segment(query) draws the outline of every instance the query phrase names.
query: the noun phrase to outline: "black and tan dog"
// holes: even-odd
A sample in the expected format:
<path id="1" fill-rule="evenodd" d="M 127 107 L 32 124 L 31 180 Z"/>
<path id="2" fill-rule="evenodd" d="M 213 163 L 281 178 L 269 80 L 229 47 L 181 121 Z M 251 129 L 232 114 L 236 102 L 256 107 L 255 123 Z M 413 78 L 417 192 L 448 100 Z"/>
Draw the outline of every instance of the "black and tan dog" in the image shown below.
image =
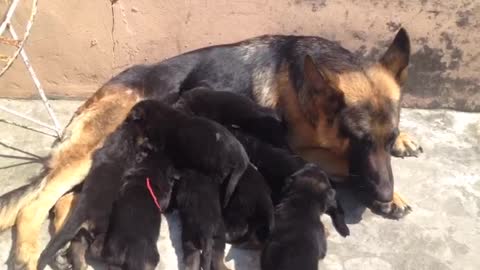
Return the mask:
<path id="1" fill-rule="evenodd" d="M 18 268 L 35 269 L 39 253 L 37 235 L 50 209 L 58 200 L 74 186 L 82 182 L 90 169 L 93 152 L 102 145 L 104 138 L 121 123 L 132 106 L 142 98 L 162 99 L 170 93 L 187 91 L 205 82 L 218 90 L 225 90 L 243 94 L 262 106 L 274 109 L 284 119 L 288 129 L 290 147 L 304 158 L 319 164 L 329 173 L 351 177 L 361 187 L 366 187 L 370 201 L 385 215 L 396 218 L 404 216 L 409 210 L 407 203 L 394 193 L 390 154 L 401 156 L 417 155 L 421 149 L 406 135 L 398 131 L 401 93 L 401 86 L 406 82 L 410 50 L 410 42 L 405 30 L 401 29 L 384 55 L 375 64 L 366 66 L 350 52 L 336 43 L 319 37 L 305 36 L 262 36 L 237 43 L 210 47 L 183 54 L 156 64 L 134 66 L 117 75 L 108 82 L 77 110 L 60 141 L 55 145 L 48 163 L 46 177 L 6 194 L 0 198 L 0 229 L 6 229 L 16 224 L 15 261 Z M 57 228 L 69 211 L 58 211 L 65 214 L 58 217 Z"/>
<path id="2" fill-rule="evenodd" d="M 192 168 L 206 174 L 218 185 L 224 185 L 223 202 L 226 206 L 230 198 L 249 163 L 249 159 L 243 147 L 227 129 L 220 125 L 207 119 L 188 115 L 169 107 L 161 102 L 153 100 L 140 101 L 133 107 L 124 122 L 117 131 L 113 132 L 107 141 L 106 145 L 95 153 L 92 167 L 88 175 L 79 200 L 72 213 L 65 224 L 49 243 L 43 252 L 38 265 L 40 270 L 49 262 L 59 249 L 74 237 L 83 225 L 88 225 L 87 230 L 92 233 L 94 238 L 107 232 L 108 222 L 114 198 L 121 184 L 120 178 L 125 169 L 130 167 L 133 159 L 140 159 L 150 156 L 137 149 L 151 151 L 165 154 L 177 169 Z M 155 164 L 149 166 L 155 168 Z"/>
<path id="3" fill-rule="evenodd" d="M 293 269 L 312 270 L 318 269 L 318 260 L 325 257 L 327 249 L 325 230 L 318 215 L 326 212 L 335 213 L 334 223 L 337 230 L 344 237 L 349 235 L 349 230 L 344 220 L 343 211 L 336 213 L 339 209 L 335 197 L 335 192 L 331 186 L 328 177 L 317 165 L 308 164 L 289 178 L 281 201 L 275 208 L 275 218 L 276 224 L 266 243 L 261 256 L 261 264 L 262 270 L 289 270 Z"/>

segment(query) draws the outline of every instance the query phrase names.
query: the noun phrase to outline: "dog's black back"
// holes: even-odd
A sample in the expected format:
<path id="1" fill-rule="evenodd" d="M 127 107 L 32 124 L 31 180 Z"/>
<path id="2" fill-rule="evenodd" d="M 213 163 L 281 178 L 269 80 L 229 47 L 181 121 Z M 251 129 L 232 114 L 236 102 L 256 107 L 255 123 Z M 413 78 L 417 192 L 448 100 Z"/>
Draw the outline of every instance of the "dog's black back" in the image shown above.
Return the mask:
<path id="1" fill-rule="evenodd" d="M 153 65 L 135 65 L 116 76 L 108 83 L 115 84 L 121 84 L 135 88 L 144 89 L 146 97 L 160 100 L 171 92 L 180 92 L 187 91 L 201 85 L 207 84 L 216 90 L 229 91 L 241 94 L 253 99 L 260 99 L 253 93 L 259 89 L 270 87 L 272 76 L 278 74 L 284 63 L 288 63 L 288 68 L 292 77 L 291 79 L 296 89 L 300 89 L 303 83 L 303 60 L 307 54 L 312 56 L 316 62 L 321 63 L 327 68 L 334 71 L 357 70 L 361 67 L 355 55 L 343 48 L 337 43 L 319 37 L 305 36 L 292 36 L 272 35 L 270 36 L 262 36 L 236 43 L 209 47 L 182 54 Z"/>

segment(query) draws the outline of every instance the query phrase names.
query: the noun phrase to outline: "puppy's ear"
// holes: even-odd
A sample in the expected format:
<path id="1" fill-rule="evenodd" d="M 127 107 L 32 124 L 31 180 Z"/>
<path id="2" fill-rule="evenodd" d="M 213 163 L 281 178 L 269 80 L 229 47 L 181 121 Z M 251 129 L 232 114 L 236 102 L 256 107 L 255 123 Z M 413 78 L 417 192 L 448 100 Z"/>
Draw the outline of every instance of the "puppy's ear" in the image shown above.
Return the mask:
<path id="1" fill-rule="evenodd" d="M 344 107 L 344 94 L 338 89 L 339 80 L 337 74 L 321 66 L 317 66 L 312 58 L 307 55 L 304 60 L 304 78 L 303 87 L 300 91 L 299 96 L 299 102 L 305 116 L 309 121 L 312 126 L 316 126 L 318 121 L 321 116 L 320 113 L 324 114 L 329 122 L 332 122 L 334 117 L 340 109 Z"/>
<path id="2" fill-rule="evenodd" d="M 335 198 L 330 204 L 326 212 L 330 217 L 335 228 L 340 235 L 344 237 L 348 236 L 350 233 L 349 229 L 346 223 L 345 222 L 345 218 L 344 211 L 340 204 Z"/>
<path id="3" fill-rule="evenodd" d="M 135 106 L 130 112 L 127 118 L 127 120 L 135 122 L 142 122 L 145 118 L 145 114 L 146 116 L 145 110 L 139 106 Z"/>

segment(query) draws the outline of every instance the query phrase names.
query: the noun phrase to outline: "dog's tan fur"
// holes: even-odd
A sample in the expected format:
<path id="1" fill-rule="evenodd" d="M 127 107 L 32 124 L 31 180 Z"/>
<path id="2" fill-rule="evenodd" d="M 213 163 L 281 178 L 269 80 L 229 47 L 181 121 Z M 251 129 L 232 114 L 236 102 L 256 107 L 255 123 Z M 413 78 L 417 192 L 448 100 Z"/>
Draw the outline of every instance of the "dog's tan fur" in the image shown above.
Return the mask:
<path id="1" fill-rule="evenodd" d="M 16 228 L 17 237 L 15 245 L 15 267 L 35 270 L 39 253 L 37 237 L 42 224 L 46 218 L 50 209 L 54 206 L 58 199 L 78 184 L 82 182 L 91 167 L 91 157 L 94 151 L 101 146 L 105 137 L 112 132 L 125 118 L 131 107 L 140 100 L 139 91 L 128 91 L 121 85 L 106 85 L 99 92 L 90 99 L 76 112 L 74 117 L 67 127 L 61 141 L 52 152 L 48 165 L 48 173 L 41 181 L 44 185 L 38 185 L 37 189 L 28 196 L 21 198 L 26 201 L 31 200 L 16 214 L 17 209 L 7 209 L 9 217 L 16 217 Z M 0 227 L 5 228 L 12 224 L 11 220 L 2 220 Z M 55 227 L 59 228 L 65 219 L 61 217 L 55 223 Z M 62 211 L 67 211 L 67 205 L 63 205 Z"/>
<path id="2" fill-rule="evenodd" d="M 348 167 L 347 152 L 349 145 L 349 140 L 339 134 L 339 124 L 337 120 L 330 124 L 321 110 L 317 111 L 315 126 L 310 123 L 301 107 L 301 102 L 291 83 L 286 65 L 276 75 L 276 89 L 258 89 L 255 93 L 258 101 L 269 101 L 261 105 L 284 111 L 286 120 L 289 125 L 289 142 L 292 149 L 306 159 L 321 165 L 329 174 L 339 176 L 338 180 L 346 180 L 348 175 Z M 367 69 L 365 73 L 355 72 L 336 74 L 326 71 L 334 89 L 342 92 L 347 106 L 351 106 L 363 103 L 369 103 L 378 111 L 384 110 L 389 107 L 385 104 L 386 100 L 397 105 L 400 101 L 400 86 L 391 73 L 380 64 L 376 64 Z M 371 125 L 376 138 L 379 142 L 385 140 L 386 132 L 394 127 L 398 127 L 398 117 L 389 122 L 385 122 L 380 119 L 373 119 Z M 412 144 L 410 137 L 402 132 L 394 144 L 394 150 L 405 151 L 407 146 Z M 391 204 L 403 209 L 409 207 L 406 201 L 402 199 L 400 195 L 395 193 Z M 323 100 L 309 99 L 308 103 L 316 108 L 326 107 Z M 258 90 L 269 90 L 269 94 Z"/>
<path id="3" fill-rule="evenodd" d="M 79 197 L 77 193 L 73 192 L 69 192 L 60 198 L 55 205 L 53 209 L 54 218 L 53 223 L 52 234 L 55 234 L 60 230 L 69 214 L 70 214 L 70 211 L 77 202 Z"/>

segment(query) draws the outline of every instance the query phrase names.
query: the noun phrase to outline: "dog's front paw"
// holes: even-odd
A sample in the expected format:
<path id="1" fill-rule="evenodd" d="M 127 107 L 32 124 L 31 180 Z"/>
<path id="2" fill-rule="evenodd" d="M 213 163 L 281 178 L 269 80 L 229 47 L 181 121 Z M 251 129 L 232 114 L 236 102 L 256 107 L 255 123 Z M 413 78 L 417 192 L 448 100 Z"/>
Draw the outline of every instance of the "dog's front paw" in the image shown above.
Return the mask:
<path id="1" fill-rule="evenodd" d="M 423 151 L 422 147 L 406 133 L 401 131 L 395 142 L 392 148 L 391 152 L 393 156 L 398 157 L 412 157 L 410 156 L 419 157 L 417 156 L 424 152 Z"/>
<path id="2" fill-rule="evenodd" d="M 390 202 L 381 202 L 377 201 L 373 202 L 372 206 L 372 210 L 376 213 L 388 218 L 394 219 L 398 219 L 402 218 L 408 214 L 413 210 L 402 197 L 398 193 L 394 193 L 393 200 Z"/>

